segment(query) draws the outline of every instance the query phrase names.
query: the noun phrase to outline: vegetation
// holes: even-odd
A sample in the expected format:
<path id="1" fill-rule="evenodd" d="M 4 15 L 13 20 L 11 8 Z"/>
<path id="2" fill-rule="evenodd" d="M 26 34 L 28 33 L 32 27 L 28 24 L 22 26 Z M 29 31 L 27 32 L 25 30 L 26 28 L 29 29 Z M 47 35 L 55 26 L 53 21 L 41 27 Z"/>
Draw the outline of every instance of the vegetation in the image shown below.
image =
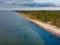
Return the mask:
<path id="1" fill-rule="evenodd" d="M 48 11 L 42 10 L 44 11 L 18 11 L 18 13 L 25 14 L 25 16 L 29 17 L 30 18 L 39 20 L 45 22 L 49 22 L 54 25 L 58 27 L 60 27 L 60 11 Z"/>

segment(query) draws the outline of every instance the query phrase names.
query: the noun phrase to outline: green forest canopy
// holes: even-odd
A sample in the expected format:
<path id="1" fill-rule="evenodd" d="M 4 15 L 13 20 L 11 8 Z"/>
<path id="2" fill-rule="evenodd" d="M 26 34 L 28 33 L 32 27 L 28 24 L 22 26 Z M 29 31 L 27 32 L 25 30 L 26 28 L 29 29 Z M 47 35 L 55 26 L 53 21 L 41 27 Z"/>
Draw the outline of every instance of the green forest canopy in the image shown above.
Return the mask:
<path id="1" fill-rule="evenodd" d="M 30 18 L 37 19 L 44 22 L 49 22 L 54 25 L 58 27 L 60 27 L 60 11 L 48 11 L 42 10 L 44 11 L 17 11 L 20 13 L 26 14 L 24 15 Z"/>

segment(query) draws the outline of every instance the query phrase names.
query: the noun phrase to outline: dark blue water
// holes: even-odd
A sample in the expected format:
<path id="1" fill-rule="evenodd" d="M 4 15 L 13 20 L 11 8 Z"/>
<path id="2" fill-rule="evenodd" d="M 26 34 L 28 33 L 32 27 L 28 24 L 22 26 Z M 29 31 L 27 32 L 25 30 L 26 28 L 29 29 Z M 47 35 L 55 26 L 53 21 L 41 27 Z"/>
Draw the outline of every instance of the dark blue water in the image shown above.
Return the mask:
<path id="1" fill-rule="evenodd" d="M 15 12 L 11 11 L 0 11 L 0 45 L 60 45 L 60 38 L 48 32 L 44 29 L 33 23 L 27 20 L 26 19 Z"/>

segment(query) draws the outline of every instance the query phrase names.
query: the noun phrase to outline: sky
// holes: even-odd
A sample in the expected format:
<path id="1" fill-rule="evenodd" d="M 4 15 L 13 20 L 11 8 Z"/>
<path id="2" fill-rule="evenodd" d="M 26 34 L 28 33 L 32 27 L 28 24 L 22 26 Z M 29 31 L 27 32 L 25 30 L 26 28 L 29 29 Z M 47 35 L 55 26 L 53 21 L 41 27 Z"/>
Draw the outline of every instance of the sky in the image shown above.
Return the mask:
<path id="1" fill-rule="evenodd" d="M 1 6 L 8 5 L 18 5 L 19 4 L 20 5 L 21 4 L 33 2 L 38 3 L 60 3 L 60 0 L 0 0 L 0 6 L 3 5 Z"/>
<path id="2" fill-rule="evenodd" d="M 38 2 L 45 3 L 45 2 L 50 3 L 60 3 L 60 0 L 34 0 L 34 2 Z"/>
<path id="3" fill-rule="evenodd" d="M 27 1 L 31 2 L 31 1 L 35 2 L 39 3 L 37 2 L 42 2 L 42 3 L 46 2 L 51 3 L 60 3 L 60 0 L 9 0 L 12 1 L 19 1 L 17 2 L 22 1 Z M 4 0 L 4 1 L 5 1 L 6 0 Z"/>
<path id="4" fill-rule="evenodd" d="M 10 1 L 8 2 L 12 1 L 21 2 L 26 1 L 31 2 L 42 3 L 47 3 L 45 2 L 50 3 L 60 3 L 60 0 L 0 0 L 1 1 L 6 1 L 4 2 Z"/>

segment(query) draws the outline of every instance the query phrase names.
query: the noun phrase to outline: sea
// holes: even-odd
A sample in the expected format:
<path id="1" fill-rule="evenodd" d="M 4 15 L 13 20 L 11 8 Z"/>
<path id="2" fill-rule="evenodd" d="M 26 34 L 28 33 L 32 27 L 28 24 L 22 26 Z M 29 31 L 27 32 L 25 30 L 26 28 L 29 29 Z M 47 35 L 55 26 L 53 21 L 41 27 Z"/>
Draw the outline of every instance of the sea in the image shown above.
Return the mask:
<path id="1" fill-rule="evenodd" d="M 55 35 L 47 31 L 41 27 L 34 23 L 25 19 L 22 15 L 21 17 L 21 14 L 19 14 L 14 11 L 0 11 L 0 45 L 60 45 L 60 37 L 58 37 Z"/>

